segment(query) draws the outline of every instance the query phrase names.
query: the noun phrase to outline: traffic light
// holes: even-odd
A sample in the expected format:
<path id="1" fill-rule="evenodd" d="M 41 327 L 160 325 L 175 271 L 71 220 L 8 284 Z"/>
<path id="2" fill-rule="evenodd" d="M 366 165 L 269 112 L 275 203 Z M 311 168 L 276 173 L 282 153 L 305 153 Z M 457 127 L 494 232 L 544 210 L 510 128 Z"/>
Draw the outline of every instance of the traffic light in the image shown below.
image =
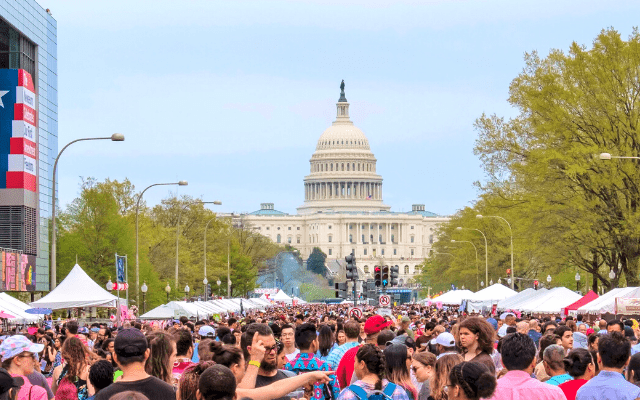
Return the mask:
<path id="1" fill-rule="evenodd" d="M 534 280 L 534 289 L 537 290 L 538 290 L 538 286 L 539 284 L 538 280 Z"/>
<path id="2" fill-rule="evenodd" d="M 387 287 L 389 284 L 389 268 L 388 266 L 384 266 L 382 269 L 382 285 L 383 287 Z"/>
<path id="3" fill-rule="evenodd" d="M 368 280 L 366 283 L 366 289 L 365 287 L 366 296 L 367 298 L 374 299 L 376 298 L 377 291 L 376 287 L 376 283 L 372 280 Z"/>
<path id="4" fill-rule="evenodd" d="M 351 254 L 345 257 L 345 261 L 347 262 L 346 271 L 346 276 L 347 280 L 351 280 L 355 281 L 358 280 L 358 273 L 355 261 L 355 258 L 353 254 Z"/>
<path id="5" fill-rule="evenodd" d="M 382 284 L 382 270 L 380 266 L 376 266 L 374 267 L 375 287 L 380 287 Z"/>
<path id="6" fill-rule="evenodd" d="M 396 265 L 391 267 L 391 273 L 390 278 L 391 278 L 390 282 L 391 286 L 396 286 L 398 285 L 399 271 L 399 267 Z"/>
<path id="7" fill-rule="evenodd" d="M 343 299 L 347 298 L 347 282 L 339 282 L 341 283 L 336 282 L 335 285 L 335 294 L 336 298 L 343 298 Z"/>

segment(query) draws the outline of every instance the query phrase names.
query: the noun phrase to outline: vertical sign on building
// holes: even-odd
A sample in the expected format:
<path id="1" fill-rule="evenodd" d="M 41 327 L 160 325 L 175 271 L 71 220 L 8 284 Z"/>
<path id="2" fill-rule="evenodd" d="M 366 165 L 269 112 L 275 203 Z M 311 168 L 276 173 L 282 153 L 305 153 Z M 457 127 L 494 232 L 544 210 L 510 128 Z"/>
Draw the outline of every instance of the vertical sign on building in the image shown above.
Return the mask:
<path id="1" fill-rule="evenodd" d="M 36 98 L 33 80 L 30 74 L 22 69 L 0 69 L 0 189 L 24 189 L 37 193 L 37 131 Z"/>

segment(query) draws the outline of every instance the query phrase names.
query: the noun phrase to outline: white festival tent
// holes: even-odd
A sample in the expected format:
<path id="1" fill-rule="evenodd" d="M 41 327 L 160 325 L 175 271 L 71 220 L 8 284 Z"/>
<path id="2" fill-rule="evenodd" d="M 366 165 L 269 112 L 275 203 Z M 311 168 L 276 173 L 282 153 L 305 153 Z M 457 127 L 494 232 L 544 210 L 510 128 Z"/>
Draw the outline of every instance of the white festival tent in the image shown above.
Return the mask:
<path id="1" fill-rule="evenodd" d="M 28 323 L 35 322 L 43 318 L 43 315 L 39 315 L 29 314 L 24 311 L 31 308 L 28 304 L 24 303 L 17 299 L 11 296 L 6 293 L 0 293 L 0 311 L 4 311 L 8 314 L 12 315 L 16 318 L 9 318 L 8 321 L 12 323 Z"/>
<path id="2" fill-rule="evenodd" d="M 540 296 L 544 296 L 549 289 L 543 288 L 536 290 L 532 288 L 527 288 L 527 289 L 513 296 L 498 302 L 497 310 L 502 310 L 520 310 L 520 306 L 526 303 L 530 299 Z"/>
<path id="3" fill-rule="evenodd" d="M 46 296 L 29 304 L 34 308 L 48 308 L 53 310 L 60 309 L 87 307 L 116 307 L 117 297 L 107 291 L 90 278 L 82 268 L 77 263 L 70 272 L 58 286 Z M 121 303 L 126 302 L 122 298 Z"/>
<path id="4" fill-rule="evenodd" d="M 543 296 L 538 296 L 532 299 L 530 299 L 519 307 L 519 310 L 524 312 L 542 314 L 559 314 L 563 308 L 582 298 L 582 295 L 579 294 L 564 287 L 557 287 L 547 291 Z"/>
<path id="5" fill-rule="evenodd" d="M 293 299 L 294 300 L 298 303 L 296 304 L 306 304 L 308 303 L 304 300 L 296 296 L 294 296 Z"/>
<path id="6" fill-rule="evenodd" d="M 288 304 L 292 304 L 292 298 L 285 293 L 284 291 L 280 290 L 278 292 L 272 299 L 277 302 L 283 302 Z"/>
<path id="7" fill-rule="evenodd" d="M 628 287 L 624 288 L 616 288 L 610 291 L 577 309 L 577 314 L 593 314 L 597 315 L 606 314 L 614 314 L 615 310 L 615 298 L 636 298 L 640 297 L 640 287 Z"/>
<path id="8" fill-rule="evenodd" d="M 464 299 L 468 299 L 473 297 L 474 293 L 475 292 L 466 289 L 462 290 L 452 290 L 445 293 L 432 299 L 431 302 L 434 303 L 440 302 L 444 305 L 460 305 Z"/>
<path id="9" fill-rule="evenodd" d="M 469 300 L 474 301 L 491 301 L 498 302 L 513 296 L 517 294 L 517 292 L 501 284 L 497 283 L 493 285 L 483 289 L 477 292 L 470 296 Z"/>

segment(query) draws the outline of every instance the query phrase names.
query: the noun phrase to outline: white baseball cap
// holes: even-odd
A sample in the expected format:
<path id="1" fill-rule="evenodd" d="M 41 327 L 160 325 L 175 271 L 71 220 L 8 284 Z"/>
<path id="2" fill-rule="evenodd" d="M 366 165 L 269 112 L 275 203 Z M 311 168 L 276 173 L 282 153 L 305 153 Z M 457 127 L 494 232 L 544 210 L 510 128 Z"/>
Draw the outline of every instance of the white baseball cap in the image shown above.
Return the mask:
<path id="1" fill-rule="evenodd" d="M 447 332 L 442 332 L 444 333 L 439 334 L 436 339 L 436 344 L 438 344 L 447 347 L 451 347 L 455 346 L 455 339 L 453 335 L 451 333 Z"/>

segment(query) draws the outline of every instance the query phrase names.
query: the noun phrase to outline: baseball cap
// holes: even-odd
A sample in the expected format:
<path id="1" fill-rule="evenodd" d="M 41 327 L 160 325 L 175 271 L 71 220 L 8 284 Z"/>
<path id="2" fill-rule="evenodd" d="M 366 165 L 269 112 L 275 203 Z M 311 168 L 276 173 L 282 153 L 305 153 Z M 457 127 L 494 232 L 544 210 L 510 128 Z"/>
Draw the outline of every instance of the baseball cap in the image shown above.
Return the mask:
<path id="1" fill-rule="evenodd" d="M 385 320 L 383 316 L 377 315 L 368 318 L 365 323 L 364 330 L 367 335 L 375 334 L 379 332 L 385 328 L 393 324 L 393 322 Z"/>
<path id="2" fill-rule="evenodd" d="M 402 317 L 401 322 L 411 322 L 411 319 L 406 315 Z"/>
<path id="3" fill-rule="evenodd" d="M 115 339 L 114 346 L 115 353 L 119 356 L 124 357 L 131 357 L 143 355 L 148 348 L 148 342 L 144 335 L 140 330 L 133 328 L 127 328 L 129 329 L 124 329 L 118 333 Z"/>
<path id="4" fill-rule="evenodd" d="M 92 327 L 91 330 L 91 332 L 95 332 L 96 333 L 100 331 L 100 328 L 96 327 Z"/>
<path id="5" fill-rule="evenodd" d="M 455 346 L 455 339 L 453 335 L 451 333 L 447 332 L 442 332 L 444 333 L 439 334 L 436 339 L 436 344 L 438 344 L 447 347 L 451 347 Z"/>
<path id="6" fill-rule="evenodd" d="M 4 340 L 0 346 L 0 352 L 1 360 L 4 361 L 25 352 L 39 353 L 44 349 L 44 345 L 31 342 L 28 338 L 22 335 L 14 335 Z"/>
<path id="7" fill-rule="evenodd" d="M 24 383 L 23 378 L 19 377 L 13 377 L 4 369 L 0 367 L 0 394 L 4 394 L 12 388 L 20 388 Z"/>
<path id="8" fill-rule="evenodd" d="M 202 337 L 215 337 L 215 332 L 214 328 L 208 325 L 204 325 L 199 329 L 198 334 Z"/>

